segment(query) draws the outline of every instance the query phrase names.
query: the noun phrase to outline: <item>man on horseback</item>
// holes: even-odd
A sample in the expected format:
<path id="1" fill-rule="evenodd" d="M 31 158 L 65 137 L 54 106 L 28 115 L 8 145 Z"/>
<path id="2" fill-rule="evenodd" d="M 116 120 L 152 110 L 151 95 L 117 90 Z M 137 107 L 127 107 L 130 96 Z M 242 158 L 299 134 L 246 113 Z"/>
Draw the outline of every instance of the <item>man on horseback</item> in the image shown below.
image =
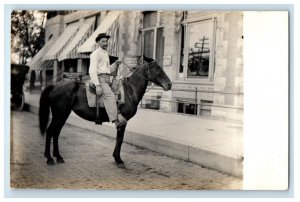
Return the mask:
<path id="1" fill-rule="evenodd" d="M 165 90 L 171 90 L 172 84 L 167 75 L 159 65 L 155 62 L 148 60 L 144 56 L 145 63 L 141 65 L 127 80 L 122 83 L 125 103 L 119 108 L 120 112 L 119 115 L 117 112 L 116 99 L 109 85 L 109 75 L 117 70 L 120 61 L 110 66 L 109 57 L 106 51 L 108 36 L 105 34 L 99 34 L 95 41 L 100 44 L 100 48 L 95 51 L 91 54 L 90 70 L 89 71 L 92 81 L 96 86 L 98 95 L 103 91 L 105 109 L 99 107 L 99 121 L 113 121 L 117 127 L 116 143 L 113 155 L 116 164 L 122 166 L 124 163 L 121 158 L 120 154 L 125 132 L 127 120 L 130 120 L 136 113 L 140 102 L 146 92 L 147 86 L 149 81 L 161 87 Z M 96 112 L 95 108 L 89 106 L 87 96 L 87 85 L 76 81 L 63 81 L 56 84 L 49 85 L 41 92 L 39 111 L 39 125 L 41 134 L 46 134 L 46 142 L 44 155 L 47 159 L 47 165 L 54 165 L 54 160 L 51 155 L 51 144 L 53 138 L 53 156 L 57 158 L 57 163 L 63 163 L 65 159 L 60 155 L 58 141 L 61 130 L 72 111 L 80 117 L 89 121 L 94 121 Z M 51 123 L 48 125 L 50 111 L 52 115 Z"/>
<path id="2" fill-rule="evenodd" d="M 104 33 L 100 33 L 94 40 L 101 46 L 93 52 L 90 56 L 90 62 L 89 73 L 92 83 L 94 83 L 96 87 L 96 93 L 98 97 L 102 94 L 103 98 L 103 102 L 110 121 L 115 123 L 117 129 L 125 123 L 118 121 L 118 111 L 116 103 L 116 98 L 110 86 L 110 75 L 116 73 L 121 62 L 122 61 L 117 61 L 110 66 L 109 56 L 107 52 L 108 42 L 110 37 Z M 97 104 L 97 108 L 100 106 Z M 97 119 L 99 117 L 96 117 L 96 121 Z"/>

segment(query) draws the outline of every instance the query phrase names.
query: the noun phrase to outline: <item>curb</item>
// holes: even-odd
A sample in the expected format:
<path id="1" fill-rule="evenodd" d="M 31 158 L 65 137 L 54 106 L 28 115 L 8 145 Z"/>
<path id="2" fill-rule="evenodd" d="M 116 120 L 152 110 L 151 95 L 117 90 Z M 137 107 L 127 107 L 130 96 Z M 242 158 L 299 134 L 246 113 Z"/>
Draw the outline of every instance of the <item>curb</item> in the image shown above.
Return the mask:
<path id="1" fill-rule="evenodd" d="M 223 154 L 219 152 L 214 151 L 210 151 L 207 149 L 184 144 L 160 137 L 154 137 L 150 135 L 138 133 L 127 130 L 126 129 L 124 137 L 124 142 L 130 144 L 141 147 L 149 149 L 153 151 L 177 158 L 195 163 L 200 164 L 206 167 L 210 168 L 232 175 L 239 178 L 243 178 L 243 159 Z M 77 127 L 84 129 L 112 138 L 116 138 L 116 131 L 114 127 L 107 124 L 97 125 L 93 122 L 84 121 L 79 117 L 72 112 L 68 119 L 66 123 L 71 125 Z M 38 115 L 38 107 L 26 103 L 23 110 L 31 112 Z"/>

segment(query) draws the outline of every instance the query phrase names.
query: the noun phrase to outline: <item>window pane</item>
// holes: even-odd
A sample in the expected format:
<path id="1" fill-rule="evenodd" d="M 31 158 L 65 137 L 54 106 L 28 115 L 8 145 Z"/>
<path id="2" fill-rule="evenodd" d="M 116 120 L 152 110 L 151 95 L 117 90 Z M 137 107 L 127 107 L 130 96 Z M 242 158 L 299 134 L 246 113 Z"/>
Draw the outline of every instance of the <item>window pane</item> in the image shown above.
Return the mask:
<path id="1" fill-rule="evenodd" d="M 184 59 L 183 61 L 184 55 L 184 48 L 185 40 L 184 42 L 185 36 L 185 30 L 184 26 L 181 26 L 181 42 L 180 57 L 180 62 L 179 73 L 183 73 L 183 69 L 184 65 L 183 67 L 183 63 Z"/>
<path id="2" fill-rule="evenodd" d="M 211 109 L 213 102 L 214 101 L 206 100 L 201 100 L 200 115 L 203 116 L 207 117 L 211 117 Z"/>
<path id="3" fill-rule="evenodd" d="M 148 11 L 150 12 L 144 12 L 143 27 L 144 28 L 148 28 L 155 27 L 157 22 L 157 12 L 152 12 Z"/>
<path id="4" fill-rule="evenodd" d="M 77 59 L 67 59 L 69 60 L 65 60 L 64 63 L 64 68 L 65 72 L 77 72 Z"/>
<path id="5" fill-rule="evenodd" d="M 163 28 L 159 28 L 157 29 L 157 33 L 156 50 L 156 57 L 155 59 L 160 66 L 162 67 L 163 65 L 164 48 L 164 39 Z"/>
<path id="6" fill-rule="evenodd" d="M 189 25 L 189 30 L 188 53 L 188 62 L 187 77 L 190 78 L 207 78 L 209 72 L 210 54 L 212 42 L 213 22 L 209 21 L 210 22 L 204 22 L 192 24 Z"/>
<path id="7" fill-rule="evenodd" d="M 197 108 L 196 104 L 186 104 L 185 107 L 185 112 L 186 114 L 190 114 L 197 115 Z"/>
<path id="8" fill-rule="evenodd" d="M 197 115 L 197 106 L 196 104 L 182 103 L 178 102 L 177 108 L 177 112 L 180 113 L 188 114 Z"/>
<path id="9" fill-rule="evenodd" d="M 184 109 L 183 111 L 184 107 L 184 104 L 182 103 L 178 103 L 178 107 L 177 112 L 182 113 L 184 113 Z"/>
<path id="10" fill-rule="evenodd" d="M 154 30 L 148 30 L 144 32 L 144 41 L 143 54 L 147 57 L 153 58 L 154 42 Z"/>
<path id="11" fill-rule="evenodd" d="M 141 102 L 141 108 L 152 109 L 159 110 L 160 108 L 160 100 L 158 100 L 162 97 L 159 95 L 157 96 L 151 96 L 151 98 L 144 98 Z"/>

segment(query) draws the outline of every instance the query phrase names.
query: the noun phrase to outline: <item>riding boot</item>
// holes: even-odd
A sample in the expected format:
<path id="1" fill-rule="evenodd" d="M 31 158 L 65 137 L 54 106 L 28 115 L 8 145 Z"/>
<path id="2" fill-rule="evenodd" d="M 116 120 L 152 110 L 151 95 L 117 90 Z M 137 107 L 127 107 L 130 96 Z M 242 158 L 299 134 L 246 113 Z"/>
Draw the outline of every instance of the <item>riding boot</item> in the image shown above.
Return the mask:
<path id="1" fill-rule="evenodd" d="M 96 115 L 95 124 L 102 125 L 102 122 L 100 118 L 100 101 L 99 97 L 101 96 L 97 95 L 96 96 Z"/>

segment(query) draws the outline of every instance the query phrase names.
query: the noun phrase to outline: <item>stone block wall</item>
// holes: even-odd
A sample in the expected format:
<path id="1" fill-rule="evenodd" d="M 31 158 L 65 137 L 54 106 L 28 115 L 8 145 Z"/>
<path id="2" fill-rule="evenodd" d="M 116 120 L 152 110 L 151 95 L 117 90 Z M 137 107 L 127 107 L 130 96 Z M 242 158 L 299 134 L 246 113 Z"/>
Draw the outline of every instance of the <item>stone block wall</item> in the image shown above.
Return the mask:
<path id="1" fill-rule="evenodd" d="M 124 11 L 119 18 L 119 37 L 118 41 L 119 45 L 119 55 L 118 55 L 120 60 L 124 59 L 124 57 L 129 56 L 140 56 L 141 54 L 141 31 L 140 33 L 141 19 L 142 13 L 140 12 L 134 12 Z M 120 69 L 120 70 L 124 76 L 125 75 L 130 72 L 129 71 L 129 70 L 126 66 L 121 64 Z"/>
<path id="2" fill-rule="evenodd" d="M 173 87 L 183 89 L 194 89 L 196 88 L 201 91 L 214 91 L 214 93 L 199 92 L 197 98 L 199 100 L 212 100 L 213 102 L 212 110 L 211 114 L 213 118 L 217 118 L 235 120 L 243 120 L 243 38 L 243 12 L 210 12 L 188 11 L 187 14 L 187 19 L 203 20 L 211 18 L 216 18 L 215 43 L 215 52 L 214 59 L 215 65 L 213 82 L 209 84 L 202 83 L 201 81 L 197 82 L 182 81 L 179 77 L 180 49 L 180 40 L 181 34 L 178 27 L 178 21 L 181 17 L 179 12 L 163 12 L 163 16 L 165 40 L 165 56 L 171 56 L 172 60 L 172 65 L 163 67 L 173 81 Z M 195 93 L 180 91 L 174 91 L 164 98 L 169 99 L 180 97 L 195 98 Z"/>
<path id="3" fill-rule="evenodd" d="M 224 119 L 243 120 L 243 17 L 242 12 L 226 12 L 217 18 L 216 41 L 215 69 L 214 80 L 214 90 L 220 92 L 215 94 L 214 97 L 212 111 L 212 117 Z"/>
<path id="4" fill-rule="evenodd" d="M 171 80 L 172 82 L 176 73 L 176 69 L 177 59 L 177 43 L 176 36 L 177 32 L 175 29 L 175 25 L 176 15 L 174 11 L 164 11 L 166 12 L 162 12 L 162 18 L 164 29 L 164 57 L 168 57 L 171 58 L 171 64 L 165 64 L 164 63 L 163 68 L 166 73 Z M 174 103 L 170 102 L 161 102 L 160 105 L 160 110 L 163 111 L 174 111 Z M 162 91 L 161 94 L 161 99 L 164 100 L 172 100 L 173 96 L 173 92 L 171 91 Z"/>
<path id="5" fill-rule="evenodd" d="M 48 20 L 47 21 L 45 31 L 45 42 L 49 41 L 51 34 L 52 36 L 53 37 L 58 38 L 63 31 L 64 29 L 64 16 L 62 15 L 58 15 Z"/>

